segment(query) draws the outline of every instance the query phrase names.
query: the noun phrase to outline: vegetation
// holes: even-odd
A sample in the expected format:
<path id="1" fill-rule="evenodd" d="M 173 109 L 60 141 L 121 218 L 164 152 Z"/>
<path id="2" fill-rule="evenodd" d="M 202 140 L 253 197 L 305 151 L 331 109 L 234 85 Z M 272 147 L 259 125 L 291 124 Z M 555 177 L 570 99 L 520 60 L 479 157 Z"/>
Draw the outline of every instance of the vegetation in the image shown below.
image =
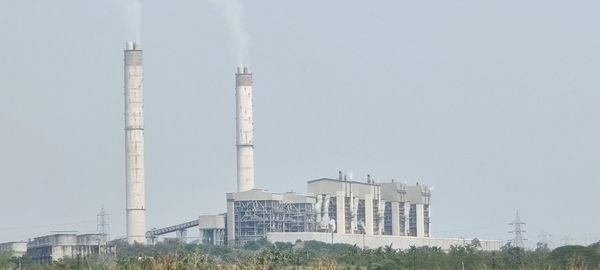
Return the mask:
<path id="1" fill-rule="evenodd" d="M 166 241 L 154 246 L 149 246 L 120 244 L 117 248 L 117 255 L 82 259 L 69 259 L 61 260 L 50 265 L 34 265 L 29 258 L 20 258 L 22 269 L 45 270 L 73 269 L 106 270 L 124 269 L 129 270 L 164 270 L 225 269 L 237 270 L 270 269 L 317 269 L 321 270 L 336 269 L 426 269 L 447 270 L 492 269 L 511 269 L 534 270 L 538 269 L 569 270 L 600 269 L 600 243 L 587 246 L 562 246 L 551 251 L 547 246 L 541 244 L 534 250 L 528 250 L 507 246 L 496 252 L 483 252 L 476 241 L 464 247 L 454 247 L 447 251 L 432 247 L 414 247 L 404 250 L 399 250 L 389 246 L 382 248 L 364 250 L 356 246 L 341 244 L 328 244 L 316 241 L 272 244 L 265 241 L 252 242 L 243 247 L 233 248 L 214 246 L 184 244 L 177 241 Z M 18 269 L 18 260 L 5 253 L 0 253 L 0 270 L 11 269 Z"/>

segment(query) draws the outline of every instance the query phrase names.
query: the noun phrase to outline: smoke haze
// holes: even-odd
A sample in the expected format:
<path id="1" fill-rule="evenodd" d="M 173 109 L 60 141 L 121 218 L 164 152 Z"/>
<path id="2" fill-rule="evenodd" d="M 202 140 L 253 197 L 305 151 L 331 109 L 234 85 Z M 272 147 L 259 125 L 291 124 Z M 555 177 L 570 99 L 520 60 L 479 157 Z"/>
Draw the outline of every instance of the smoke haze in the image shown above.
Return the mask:
<path id="1" fill-rule="evenodd" d="M 141 30 L 142 4 L 142 0 L 119 0 L 124 9 L 124 14 L 127 24 L 127 37 L 128 41 L 132 41 L 140 43 L 141 41 Z"/>
<path id="2" fill-rule="evenodd" d="M 244 8 L 242 0 L 208 0 L 213 5 L 220 11 L 227 22 L 231 35 L 233 48 L 237 57 L 238 65 L 240 66 L 249 65 L 248 52 L 248 40 L 249 40 L 244 23 Z"/>

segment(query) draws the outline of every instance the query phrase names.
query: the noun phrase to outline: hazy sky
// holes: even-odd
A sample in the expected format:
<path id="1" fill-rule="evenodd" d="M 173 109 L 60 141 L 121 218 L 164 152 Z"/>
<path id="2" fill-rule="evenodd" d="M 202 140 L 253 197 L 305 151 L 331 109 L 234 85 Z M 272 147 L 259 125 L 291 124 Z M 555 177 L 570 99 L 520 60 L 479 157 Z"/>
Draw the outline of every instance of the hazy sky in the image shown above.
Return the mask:
<path id="1" fill-rule="evenodd" d="M 509 239 L 509 224 L 518 208 L 527 225 L 529 245 L 534 244 L 542 231 L 552 234 L 555 245 L 568 236 L 581 244 L 600 239 L 600 217 L 597 212 L 600 171 L 600 75 L 599 1 L 525 0 L 398 1 L 318 0 L 295 1 L 246 0 L 245 11 L 250 63 L 255 75 L 256 185 L 275 191 L 306 191 L 306 180 L 336 176 L 338 170 L 352 171 L 356 180 L 364 180 L 368 172 L 382 181 L 422 182 L 433 186 L 432 227 L 433 235 Z M 125 194 L 123 110 L 123 50 L 129 29 L 122 0 L 98 1 L 64 0 L 4 0 L 0 2 L 0 200 L 0 242 L 23 240 L 58 230 L 96 231 L 96 215 L 103 205 L 111 215 L 111 235 L 121 238 L 125 232 Z M 218 9 L 207 0 L 143 0 L 142 42 L 145 50 L 146 172 L 148 229 L 192 220 L 199 214 L 225 212 L 225 194 L 236 187 L 234 73 L 237 61 L 228 25 Z"/>

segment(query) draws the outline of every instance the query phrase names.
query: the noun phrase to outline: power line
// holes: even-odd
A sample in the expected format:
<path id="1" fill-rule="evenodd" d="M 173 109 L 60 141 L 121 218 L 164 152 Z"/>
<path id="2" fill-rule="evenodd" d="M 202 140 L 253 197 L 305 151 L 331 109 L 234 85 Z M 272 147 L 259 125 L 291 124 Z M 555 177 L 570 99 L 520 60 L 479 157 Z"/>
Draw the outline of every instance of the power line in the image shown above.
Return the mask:
<path id="1" fill-rule="evenodd" d="M 453 229 L 443 230 L 436 230 L 436 233 L 446 233 L 461 232 L 466 231 L 485 230 L 502 228 L 504 226 L 500 226 L 488 225 L 490 226 L 480 227 L 462 228 Z"/>

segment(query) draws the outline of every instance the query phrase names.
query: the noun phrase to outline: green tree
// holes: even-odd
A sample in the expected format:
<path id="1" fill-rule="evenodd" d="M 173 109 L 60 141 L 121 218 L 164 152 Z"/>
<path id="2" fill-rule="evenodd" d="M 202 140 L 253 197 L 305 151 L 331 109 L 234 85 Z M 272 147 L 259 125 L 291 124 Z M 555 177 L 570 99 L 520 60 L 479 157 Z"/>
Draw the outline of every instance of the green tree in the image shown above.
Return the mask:
<path id="1" fill-rule="evenodd" d="M 11 259 L 12 255 L 11 253 L 2 251 L 1 253 L 0 251 L 0 269 L 8 269 L 12 267 L 14 265 L 11 263 Z"/>
<path id="2" fill-rule="evenodd" d="M 570 246 L 565 246 L 557 248 L 550 253 L 550 257 L 553 263 L 561 267 L 573 267 L 573 266 L 585 268 L 586 267 L 596 269 L 600 264 L 600 254 L 598 248 L 593 245 L 588 247 L 575 245 Z"/>

